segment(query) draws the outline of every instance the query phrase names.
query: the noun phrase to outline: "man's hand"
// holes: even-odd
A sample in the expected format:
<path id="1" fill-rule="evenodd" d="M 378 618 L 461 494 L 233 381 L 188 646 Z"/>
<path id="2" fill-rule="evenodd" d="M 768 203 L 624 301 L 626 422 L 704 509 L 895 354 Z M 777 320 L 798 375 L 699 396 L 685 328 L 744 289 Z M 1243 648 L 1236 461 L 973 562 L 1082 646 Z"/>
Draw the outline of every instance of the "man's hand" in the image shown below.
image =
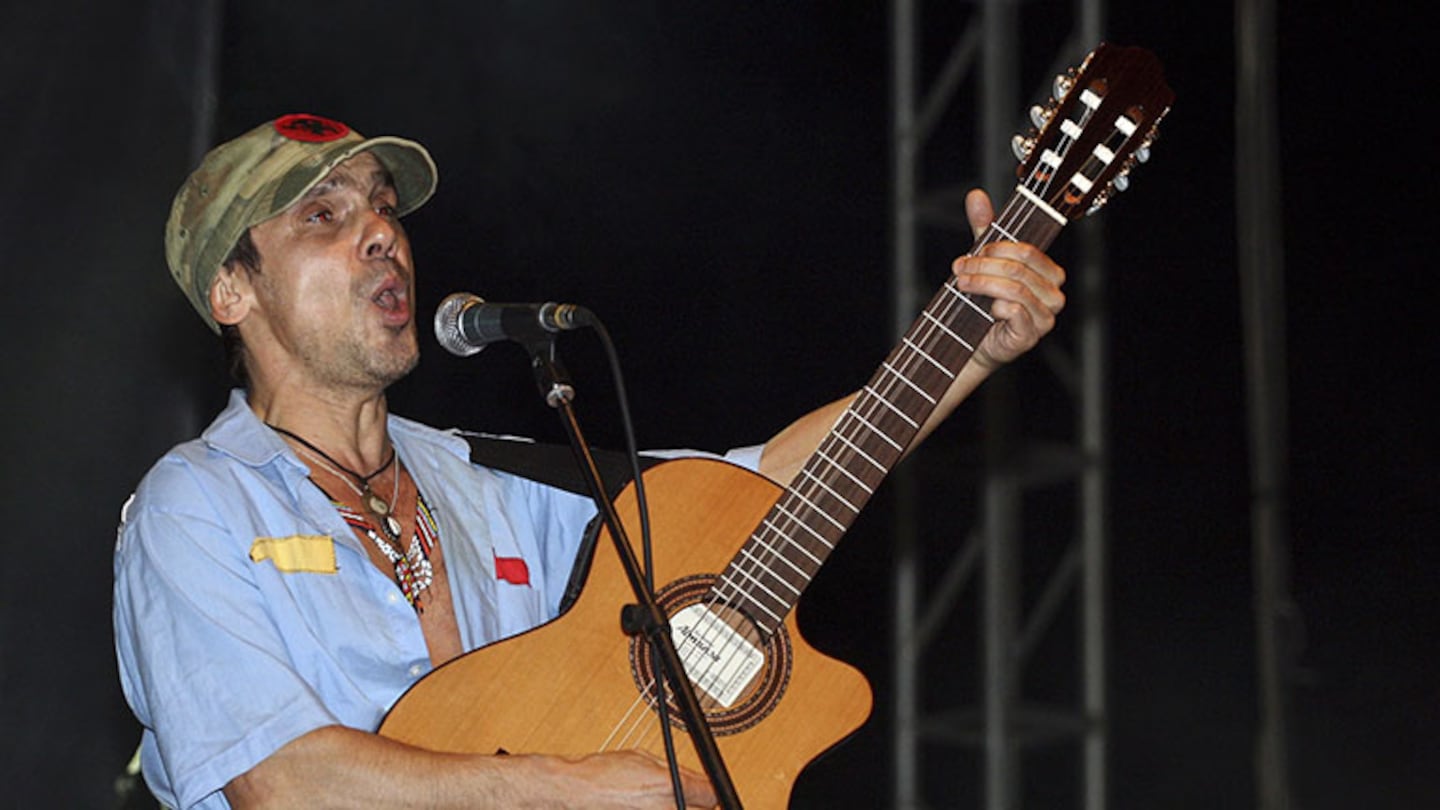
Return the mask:
<path id="1" fill-rule="evenodd" d="M 1065 298 L 1059 287 L 1065 280 L 1064 270 L 1035 246 L 1011 242 L 994 242 L 981 249 L 977 255 L 958 258 L 953 265 L 957 287 L 964 292 L 989 296 L 994 302 L 990 312 L 997 322 L 976 350 L 972 361 L 991 371 L 1015 359 L 1035 346 L 1041 338 L 1053 329 L 1055 317 L 1064 306 Z M 966 196 L 966 215 L 977 240 L 994 219 L 994 210 L 988 197 L 983 191 L 973 190 Z"/>

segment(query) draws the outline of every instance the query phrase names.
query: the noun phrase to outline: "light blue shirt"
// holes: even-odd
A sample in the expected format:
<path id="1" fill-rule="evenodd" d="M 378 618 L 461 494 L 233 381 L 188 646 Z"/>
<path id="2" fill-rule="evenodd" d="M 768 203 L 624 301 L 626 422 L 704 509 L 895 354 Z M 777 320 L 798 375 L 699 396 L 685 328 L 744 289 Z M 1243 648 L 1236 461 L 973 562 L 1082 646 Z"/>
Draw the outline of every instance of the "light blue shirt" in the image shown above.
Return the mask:
<path id="1" fill-rule="evenodd" d="M 393 579 L 370 563 L 365 547 L 322 492 L 307 481 L 307 466 L 250 409 L 238 391 L 198 440 L 175 447 L 149 471 L 123 512 L 115 556 L 114 622 L 122 690 L 143 727 L 142 766 L 153 793 L 169 807 L 228 808 L 220 788 L 291 740 L 320 727 L 339 724 L 372 732 L 398 696 L 432 668 L 416 615 Z M 555 617 L 586 527 L 595 511 L 589 498 L 469 463 L 469 446 L 462 437 L 391 415 L 388 427 L 400 458 L 429 503 L 439 529 L 462 645 L 467 651 L 523 631 Z M 497 578 L 496 558 L 521 558 L 528 569 L 528 585 Z M 754 469 L 760 447 L 731 453 L 731 459 Z"/>

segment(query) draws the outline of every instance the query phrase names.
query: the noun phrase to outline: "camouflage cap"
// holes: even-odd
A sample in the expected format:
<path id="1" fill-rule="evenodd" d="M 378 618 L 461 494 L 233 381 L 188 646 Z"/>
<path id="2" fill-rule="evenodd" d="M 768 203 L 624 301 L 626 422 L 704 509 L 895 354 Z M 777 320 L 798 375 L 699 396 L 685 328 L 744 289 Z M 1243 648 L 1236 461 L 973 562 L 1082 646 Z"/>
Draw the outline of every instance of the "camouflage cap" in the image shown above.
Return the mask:
<path id="1" fill-rule="evenodd" d="M 438 181 L 435 163 L 421 144 L 389 135 L 367 139 L 340 122 L 308 114 L 290 114 L 271 121 L 211 150 L 175 196 L 166 228 L 166 259 L 174 279 L 211 330 L 220 331 L 210 311 L 209 290 L 218 270 L 243 233 L 287 209 L 342 162 L 365 150 L 372 152 L 393 178 L 398 200 L 398 217 L 418 209 L 432 194 Z"/>

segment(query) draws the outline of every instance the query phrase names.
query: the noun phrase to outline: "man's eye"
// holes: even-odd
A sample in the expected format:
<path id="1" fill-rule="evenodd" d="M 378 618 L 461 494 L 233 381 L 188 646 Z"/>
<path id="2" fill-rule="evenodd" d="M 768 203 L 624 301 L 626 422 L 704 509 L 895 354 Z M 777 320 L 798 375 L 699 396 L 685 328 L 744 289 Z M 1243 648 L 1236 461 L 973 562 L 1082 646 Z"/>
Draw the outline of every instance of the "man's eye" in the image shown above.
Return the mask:
<path id="1" fill-rule="evenodd" d="M 390 204 L 382 203 L 376 205 L 375 209 L 377 213 L 384 217 L 392 219 L 396 217 L 396 207 Z"/>
<path id="2" fill-rule="evenodd" d="M 334 220 L 334 213 L 328 209 L 318 209 L 309 214 L 305 221 L 320 224 L 328 224 Z"/>

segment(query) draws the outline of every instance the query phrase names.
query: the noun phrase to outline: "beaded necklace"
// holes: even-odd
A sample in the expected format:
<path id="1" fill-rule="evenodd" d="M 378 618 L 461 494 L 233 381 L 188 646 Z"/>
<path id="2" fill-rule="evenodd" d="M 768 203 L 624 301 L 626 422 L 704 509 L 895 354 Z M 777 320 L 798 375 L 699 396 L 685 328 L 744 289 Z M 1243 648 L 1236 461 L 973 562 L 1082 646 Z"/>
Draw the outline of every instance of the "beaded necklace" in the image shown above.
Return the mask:
<path id="1" fill-rule="evenodd" d="M 332 503 L 348 525 L 369 538 L 393 565 L 396 580 L 406 599 L 419 615 L 425 611 L 420 601 L 421 595 L 433 584 L 433 568 L 430 557 L 438 533 L 422 494 L 417 492 L 416 529 L 411 536 L 411 541 L 405 554 L 401 555 L 397 549 L 378 534 L 371 523 L 358 511 L 332 498 Z"/>
<path id="2" fill-rule="evenodd" d="M 397 504 L 403 468 L 392 443 L 387 459 L 374 471 L 363 475 L 345 466 L 299 435 L 266 422 L 272 429 L 296 441 L 302 454 L 326 469 L 349 486 L 360 498 L 361 502 L 371 514 L 371 519 L 335 498 L 311 476 L 311 480 L 328 498 L 351 527 L 368 538 L 394 566 L 395 577 L 407 600 L 418 613 L 424 613 L 420 601 L 421 594 L 433 583 L 433 567 L 430 558 L 431 548 L 438 534 L 422 495 L 417 489 L 416 531 L 412 533 L 410 544 L 403 555 L 399 549 L 403 527 L 393 513 L 393 504 Z M 388 502 L 371 488 L 370 481 L 389 468 L 393 462 L 396 468 L 391 497 Z M 376 525 L 385 536 L 376 531 Z"/>

